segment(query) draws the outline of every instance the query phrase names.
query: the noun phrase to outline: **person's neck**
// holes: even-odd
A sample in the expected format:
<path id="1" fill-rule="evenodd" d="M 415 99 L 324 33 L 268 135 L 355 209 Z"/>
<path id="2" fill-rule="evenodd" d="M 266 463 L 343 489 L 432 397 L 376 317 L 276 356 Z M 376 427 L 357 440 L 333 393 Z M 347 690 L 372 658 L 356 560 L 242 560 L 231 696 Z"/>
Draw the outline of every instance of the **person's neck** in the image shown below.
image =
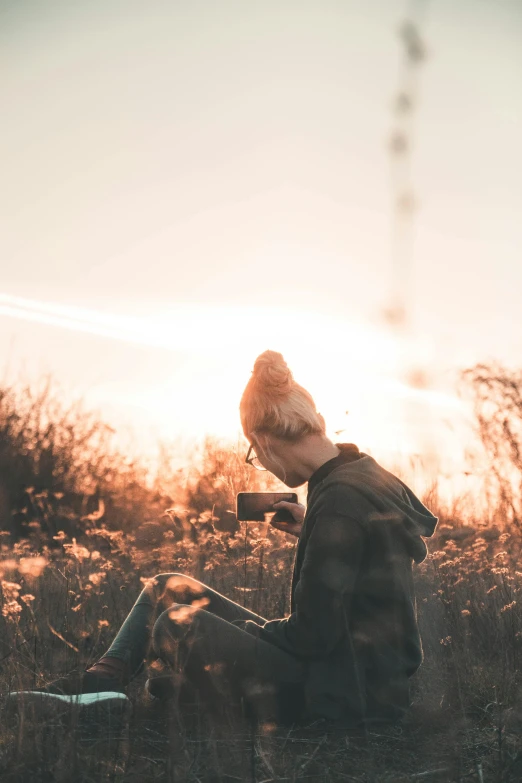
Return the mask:
<path id="1" fill-rule="evenodd" d="M 325 463 L 339 455 L 341 451 L 338 447 L 327 438 L 314 438 L 309 440 L 306 444 L 301 444 L 294 454 L 295 463 L 294 469 L 303 479 L 303 483 L 308 481 L 313 474 Z"/>

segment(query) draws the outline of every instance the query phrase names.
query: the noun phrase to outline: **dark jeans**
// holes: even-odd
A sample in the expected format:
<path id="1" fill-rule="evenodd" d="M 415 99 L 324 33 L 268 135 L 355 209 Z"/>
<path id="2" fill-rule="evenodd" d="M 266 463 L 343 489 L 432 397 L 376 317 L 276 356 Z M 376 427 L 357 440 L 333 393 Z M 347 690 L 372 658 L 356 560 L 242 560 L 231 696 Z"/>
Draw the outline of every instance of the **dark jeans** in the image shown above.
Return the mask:
<path id="1" fill-rule="evenodd" d="M 234 621 L 251 620 L 263 624 L 265 619 L 234 602 L 197 580 L 179 573 L 168 573 L 155 576 L 144 588 L 104 657 L 115 657 L 127 664 L 131 678 L 140 672 L 144 663 L 159 659 L 168 665 L 174 682 L 182 683 L 185 678 L 200 691 L 209 703 L 247 703 L 259 717 L 284 723 L 293 722 L 305 717 L 303 685 L 307 667 L 300 661 L 276 646 L 259 639 L 234 625 Z"/>

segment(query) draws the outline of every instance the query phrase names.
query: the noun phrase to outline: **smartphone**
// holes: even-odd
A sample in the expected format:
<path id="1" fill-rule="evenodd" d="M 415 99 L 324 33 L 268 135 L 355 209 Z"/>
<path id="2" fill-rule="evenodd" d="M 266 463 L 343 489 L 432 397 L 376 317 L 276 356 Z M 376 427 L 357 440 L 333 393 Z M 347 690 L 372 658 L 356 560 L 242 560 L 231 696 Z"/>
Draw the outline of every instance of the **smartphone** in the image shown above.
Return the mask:
<path id="1" fill-rule="evenodd" d="M 297 494 L 292 492 L 241 492 L 237 493 L 236 506 L 236 517 L 238 521 L 265 521 L 265 513 L 273 511 L 277 513 L 277 519 L 281 521 L 295 522 L 294 518 L 287 509 L 273 509 L 273 504 L 282 501 L 298 503 Z"/>

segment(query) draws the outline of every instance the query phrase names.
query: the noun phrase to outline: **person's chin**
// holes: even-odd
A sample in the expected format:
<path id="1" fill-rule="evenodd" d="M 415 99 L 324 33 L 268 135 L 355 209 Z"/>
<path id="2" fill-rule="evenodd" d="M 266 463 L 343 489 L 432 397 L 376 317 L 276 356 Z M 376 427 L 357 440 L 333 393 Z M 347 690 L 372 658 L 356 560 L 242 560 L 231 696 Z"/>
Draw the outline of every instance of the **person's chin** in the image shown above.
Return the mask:
<path id="1" fill-rule="evenodd" d="M 290 488 L 296 488 L 303 485 L 305 483 L 307 483 L 300 478 L 294 477 L 288 477 L 286 481 L 284 483 Z"/>

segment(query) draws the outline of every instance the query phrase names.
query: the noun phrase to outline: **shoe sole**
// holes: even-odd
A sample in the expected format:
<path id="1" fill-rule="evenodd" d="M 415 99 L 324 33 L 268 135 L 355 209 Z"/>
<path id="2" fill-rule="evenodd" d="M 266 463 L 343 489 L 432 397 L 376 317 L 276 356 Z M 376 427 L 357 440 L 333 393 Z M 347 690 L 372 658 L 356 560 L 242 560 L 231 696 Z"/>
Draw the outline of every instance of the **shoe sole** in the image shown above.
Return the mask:
<path id="1" fill-rule="evenodd" d="M 7 705 L 8 710 L 39 721 L 56 719 L 61 720 L 65 719 L 68 725 L 76 723 L 83 728 L 92 727 L 99 723 L 105 728 L 120 729 L 123 721 L 131 706 L 131 702 L 125 694 L 113 691 L 70 695 L 49 693 L 36 691 L 15 691 L 8 694 Z"/>

